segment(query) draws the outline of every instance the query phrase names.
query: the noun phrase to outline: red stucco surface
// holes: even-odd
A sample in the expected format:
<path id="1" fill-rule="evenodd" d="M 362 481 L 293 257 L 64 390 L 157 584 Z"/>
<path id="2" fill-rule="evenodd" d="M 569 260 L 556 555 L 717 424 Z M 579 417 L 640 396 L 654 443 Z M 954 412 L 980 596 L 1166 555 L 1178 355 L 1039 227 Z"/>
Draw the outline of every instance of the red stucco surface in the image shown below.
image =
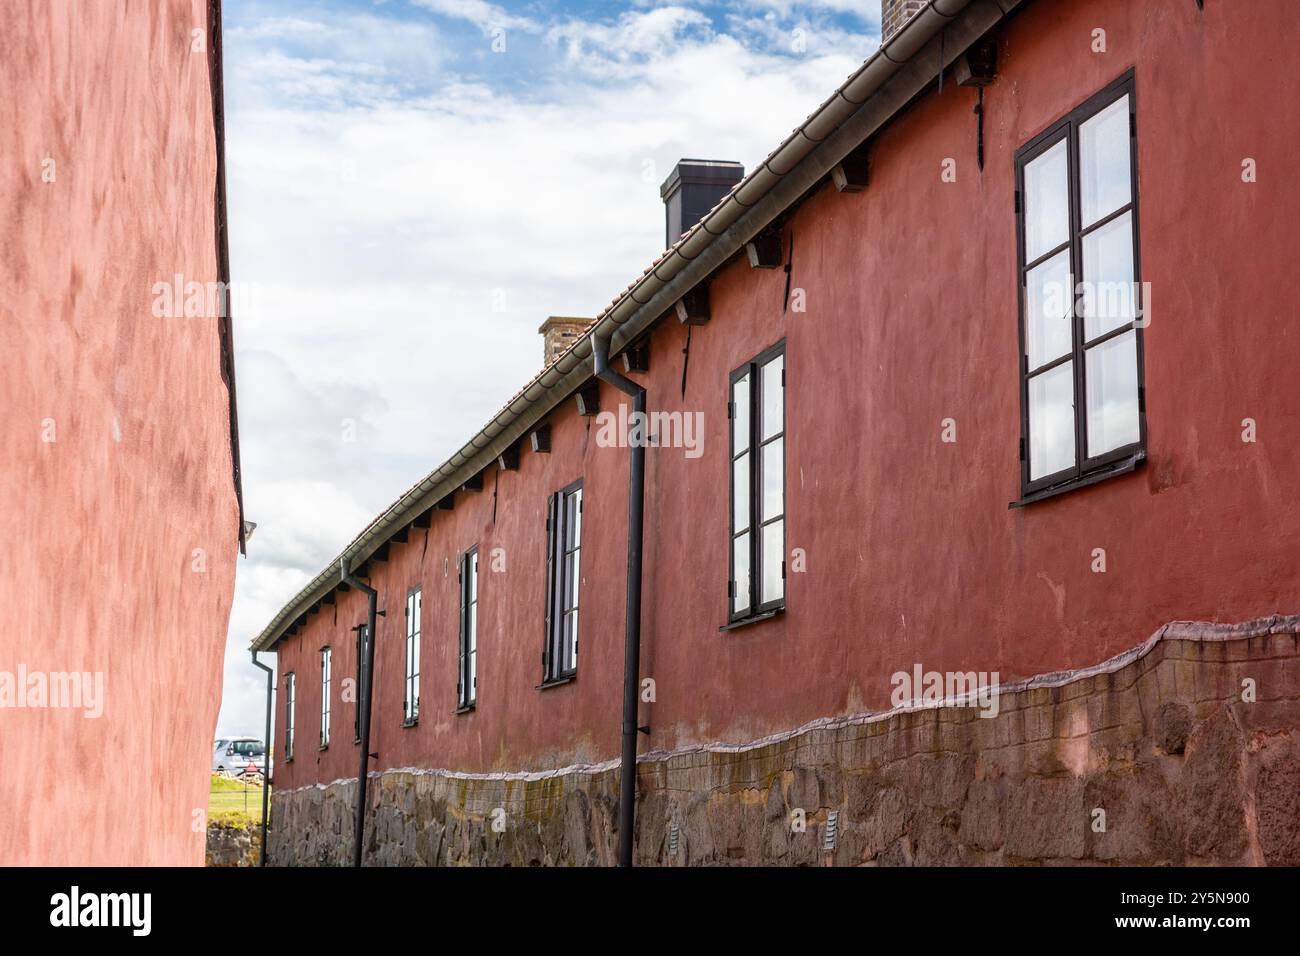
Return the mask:
<path id="1" fill-rule="evenodd" d="M 870 188 L 858 196 L 821 188 L 789 220 L 797 235 L 792 283 L 807 292 L 807 313 L 782 314 L 784 274 L 733 262 L 711 284 L 712 321 L 692 334 L 687 398 L 680 399 L 684 330 L 672 319 L 655 330 L 647 384 L 650 409 L 704 411 L 705 455 L 692 460 L 673 448 L 648 452 L 643 674 L 657 681 L 657 703 L 643 708 L 647 750 L 713 741 L 741 743 L 824 716 L 888 707 L 892 672 L 910 669 L 999 671 L 1004 680 L 1098 662 L 1137 644 L 1170 619 L 1239 621 L 1296 609 L 1300 542 L 1300 393 L 1291 385 L 1300 335 L 1284 284 L 1290 273 L 1299 185 L 1290 171 L 1300 138 L 1289 78 L 1300 7 L 1282 0 L 1236 5 L 1084 1 L 1030 4 L 1001 31 L 999 77 L 986 92 L 986 170 L 975 167 L 975 91 L 947 82 L 941 95 L 931 90 L 874 140 Z M 491 470 L 482 493 L 458 493 L 455 506 L 374 568 L 381 595 L 374 742 L 378 769 L 419 765 L 465 771 L 544 769 L 617 756 L 622 668 L 627 450 L 600 447 L 569 401 L 552 415 L 552 454 L 523 453 L 521 471 L 501 473 L 494 524 Z M 1142 267 L 1153 294 L 1145 356 L 1149 463 L 1138 472 L 1014 511 L 1020 480 L 1014 152 L 1029 139 L 1131 67 L 1136 71 Z M 785 616 L 724 634 L 727 574 L 727 384 L 730 371 L 778 340 L 787 341 L 787 545 L 807 552 L 807 572 L 789 576 Z M 355 669 L 352 627 L 364 619 L 361 595 L 343 594 L 280 647 L 280 670 L 298 672 L 297 759 L 276 769 L 281 788 L 356 776 L 359 755 L 351 734 L 354 706 L 334 699 L 334 743 L 318 753 L 319 647 L 335 646 L 335 691 Z M 541 691 L 546 496 L 579 476 L 585 480 L 581 648 L 577 681 Z M 457 553 L 477 543 L 481 558 L 478 709 L 456 716 Z M 403 595 L 416 582 L 424 585 L 421 722 L 402 728 Z M 1241 182 L 1242 159 L 1257 160 L 1259 182 Z M 944 418 L 957 420 L 957 443 L 939 441 Z M 1258 442 L 1242 443 L 1242 418 L 1258 422 Z M 942 160 L 957 159 L 957 182 L 940 182 Z M 507 571 L 488 570 L 493 547 L 505 548 Z M 1093 548 L 1106 549 L 1108 572 L 1092 573 Z M 1093 29 L 1105 28 L 1108 53 L 1092 53 Z"/>
<path id="2" fill-rule="evenodd" d="M 234 577 L 238 522 L 231 461 L 227 390 L 222 380 L 216 318 L 154 318 L 152 286 L 178 274 L 202 283 L 217 280 L 214 211 L 216 157 L 207 47 L 194 52 L 191 31 L 209 32 L 205 0 L 161 0 L 150 4 L 9 0 L 0 6 L 0 156 L 0 437 L 0 538 L 4 543 L 0 579 L 0 671 L 99 672 L 104 675 L 103 716 L 87 719 L 79 709 L 0 709 L 0 864 L 202 864 L 210 750 L 220 699 L 223 649 Z M 46 157 L 55 160 L 53 183 L 41 180 Z"/>

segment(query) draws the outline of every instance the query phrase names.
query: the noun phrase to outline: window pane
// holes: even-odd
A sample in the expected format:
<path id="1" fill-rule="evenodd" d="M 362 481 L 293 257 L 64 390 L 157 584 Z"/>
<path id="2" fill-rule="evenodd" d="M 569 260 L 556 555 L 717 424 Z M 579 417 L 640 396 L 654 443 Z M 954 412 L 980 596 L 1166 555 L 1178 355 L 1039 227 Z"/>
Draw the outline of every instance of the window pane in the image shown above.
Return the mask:
<path id="1" fill-rule="evenodd" d="M 1072 346 L 1072 331 L 1071 312 L 1072 302 L 1069 251 L 1066 250 L 1029 271 L 1026 277 L 1025 305 L 1026 313 L 1026 351 L 1029 369 L 1034 369 L 1068 352 Z"/>
<path id="2" fill-rule="evenodd" d="M 1084 237 L 1083 248 L 1084 294 L 1082 308 L 1085 321 L 1085 336 L 1089 340 L 1134 320 L 1135 304 L 1132 221 L 1130 213 L 1126 213 Z"/>
<path id="3" fill-rule="evenodd" d="M 1088 405 L 1087 439 L 1089 456 L 1093 457 L 1140 440 L 1138 403 L 1136 332 L 1130 331 L 1088 350 L 1085 370 Z"/>
<path id="4" fill-rule="evenodd" d="M 1073 362 L 1069 361 L 1029 380 L 1029 426 L 1030 438 L 1029 459 L 1031 480 L 1055 473 L 1075 464 L 1075 421 L 1073 399 Z"/>
<path id="5" fill-rule="evenodd" d="M 1126 95 L 1080 126 L 1080 189 L 1083 224 L 1084 228 L 1130 201 L 1130 158 L 1129 99 Z"/>
<path id="6" fill-rule="evenodd" d="M 564 615 L 562 623 L 562 645 L 560 649 L 560 659 L 558 667 L 554 669 L 558 672 L 570 669 L 572 665 L 572 650 L 575 636 L 577 617 L 576 612 L 569 612 Z"/>
<path id="7" fill-rule="evenodd" d="M 566 569 L 565 574 L 568 591 L 566 598 L 566 609 L 576 608 L 578 604 L 580 577 L 580 563 L 579 558 L 580 552 L 574 550 L 566 560 Z"/>
<path id="8" fill-rule="evenodd" d="M 746 532 L 733 539 L 733 549 L 734 571 L 732 608 L 734 613 L 741 613 L 749 609 L 750 550 L 750 534 Z"/>
<path id="9" fill-rule="evenodd" d="M 733 431 L 733 454 L 737 453 L 743 449 L 748 447 L 750 442 L 750 402 L 749 377 L 748 373 L 740 379 L 733 386 L 732 399 L 734 406 Z"/>
<path id="10" fill-rule="evenodd" d="M 783 521 L 778 520 L 762 528 L 761 534 L 762 546 L 762 578 L 759 602 L 764 603 L 781 598 L 783 593 L 782 561 L 784 553 Z"/>
<path id="11" fill-rule="evenodd" d="M 761 396 L 762 402 L 761 439 L 766 439 L 783 431 L 783 388 L 782 384 L 783 356 L 777 356 L 762 367 Z"/>
<path id="12" fill-rule="evenodd" d="M 580 488 L 573 492 L 569 499 L 571 504 L 571 518 L 569 528 L 569 536 L 568 547 L 577 547 L 581 539 L 581 526 L 582 512 L 581 508 L 582 496 L 582 489 Z"/>
<path id="13" fill-rule="evenodd" d="M 564 522 L 565 535 L 563 544 L 566 550 L 573 546 L 574 536 L 577 526 L 577 519 L 578 499 L 576 494 L 568 494 L 564 500 L 565 511 Z"/>
<path id="14" fill-rule="evenodd" d="M 746 453 L 738 458 L 733 464 L 734 503 L 733 520 L 733 533 L 749 527 L 750 522 L 749 512 L 750 508 L 749 494 L 750 490 L 750 454 Z"/>
<path id="15" fill-rule="evenodd" d="M 1067 142 L 1063 140 L 1026 165 L 1024 173 L 1025 203 L 1024 208 L 1026 255 L 1026 262 L 1030 262 L 1067 240 L 1069 225 L 1067 177 Z"/>
<path id="16" fill-rule="evenodd" d="M 477 599 L 477 578 L 478 556 L 476 552 L 470 556 L 468 563 L 469 567 L 470 593 L 470 600 L 473 601 Z"/>
<path id="17" fill-rule="evenodd" d="M 773 440 L 762 448 L 761 455 L 763 471 L 762 478 L 761 521 L 765 521 L 783 514 L 783 438 Z"/>

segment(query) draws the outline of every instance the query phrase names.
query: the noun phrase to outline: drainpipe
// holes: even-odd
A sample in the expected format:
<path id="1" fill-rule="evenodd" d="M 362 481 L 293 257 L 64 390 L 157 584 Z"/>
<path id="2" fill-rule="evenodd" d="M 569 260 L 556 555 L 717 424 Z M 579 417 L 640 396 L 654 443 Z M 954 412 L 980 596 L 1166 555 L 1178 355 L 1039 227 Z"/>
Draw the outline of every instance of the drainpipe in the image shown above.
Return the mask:
<path id="1" fill-rule="evenodd" d="M 361 667 L 360 710 L 360 748 L 361 752 L 354 826 L 355 837 L 353 853 L 353 867 L 360 867 L 362 858 L 369 759 L 371 712 L 372 679 L 376 638 L 377 591 L 350 574 L 347 559 L 343 557 L 340 561 L 341 581 L 367 594 L 368 601 L 367 635 L 365 659 Z"/>
<path id="2" fill-rule="evenodd" d="M 266 672 L 267 681 L 264 745 L 264 766 L 261 829 L 261 848 L 259 856 L 259 866 L 265 866 L 268 853 L 268 805 L 271 782 L 272 760 L 271 738 L 272 730 L 272 702 L 274 687 L 274 674 L 272 669 L 258 660 L 258 651 L 251 651 L 253 664 Z"/>
<path id="3" fill-rule="evenodd" d="M 619 866 L 632 867 L 635 813 L 640 639 L 645 453 L 645 435 L 641 434 L 641 440 L 632 444 L 629 473 L 627 584 L 619 818 Z M 609 339 L 592 336 L 595 376 L 633 398 L 633 422 L 644 422 L 646 392 L 643 387 L 610 368 L 608 364 Z"/>

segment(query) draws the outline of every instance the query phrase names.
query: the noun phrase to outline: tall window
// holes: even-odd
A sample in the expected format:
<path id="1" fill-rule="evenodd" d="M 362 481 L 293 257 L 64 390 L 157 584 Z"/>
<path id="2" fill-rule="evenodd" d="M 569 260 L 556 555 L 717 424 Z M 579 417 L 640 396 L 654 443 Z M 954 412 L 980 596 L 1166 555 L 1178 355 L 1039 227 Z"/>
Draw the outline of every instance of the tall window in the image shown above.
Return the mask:
<path id="1" fill-rule="evenodd" d="M 545 680 L 555 680 L 576 674 L 578 643 L 581 519 L 582 515 L 582 486 L 579 480 L 550 496 L 547 527 L 548 533 L 546 627 L 547 639 L 543 659 Z"/>
<path id="2" fill-rule="evenodd" d="M 779 343 L 732 373 L 728 411 L 731 425 L 731 511 L 729 619 L 735 621 L 777 609 L 783 604 L 785 571 L 784 504 L 784 343 Z"/>
<path id="3" fill-rule="evenodd" d="M 467 709 L 475 705 L 477 680 L 477 593 L 478 549 L 474 546 L 461 557 L 459 577 L 460 587 L 460 642 L 458 696 L 460 709 Z"/>
<path id="4" fill-rule="evenodd" d="M 330 725 L 331 709 L 330 698 L 332 663 L 332 651 L 330 647 L 326 647 L 321 650 L 321 710 L 320 733 L 320 748 L 328 747 L 330 740 Z"/>
<path id="5" fill-rule="evenodd" d="M 405 610 L 406 629 L 405 670 L 404 723 L 411 724 L 417 721 L 419 714 L 420 699 L 419 692 L 421 613 L 422 599 L 420 587 L 413 587 L 408 591 Z"/>
<path id="6" fill-rule="evenodd" d="M 1139 277 L 1134 85 L 1131 73 L 1096 95 L 1024 147 L 1017 155 L 1017 192 L 1021 302 L 1022 493 L 1027 496 L 1090 481 L 1131 468 L 1143 455 L 1146 434 L 1143 379 L 1142 302 Z"/>
<path id="7" fill-rule="evenodd" d="M 354 743 L 359 744 L 361 739 L 361 715 L 366 677 L 365 668 L 368 658 L 368 625 L 362 624 L 354 628 L 356 635 L 356 679 L 354 717 Z"/>
<path id="8" fill-rule="evenodd" d="M 295 672 L 289 672 L 286 676 L 285 704 L 286 708 L 285 721 L 285 737 L 284 748 L 286 761 L 292 760 L 294 753 L 296 716 L 295 710 L 296 706 L 296 676 Z"/>

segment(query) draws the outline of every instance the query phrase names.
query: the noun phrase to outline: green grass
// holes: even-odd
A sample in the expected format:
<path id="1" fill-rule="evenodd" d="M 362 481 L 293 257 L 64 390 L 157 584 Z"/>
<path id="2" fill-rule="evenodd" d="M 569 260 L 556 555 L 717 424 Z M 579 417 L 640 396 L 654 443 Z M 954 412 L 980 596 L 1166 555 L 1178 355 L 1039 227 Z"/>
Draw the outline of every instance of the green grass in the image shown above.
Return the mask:
<path id="1" fill-rule="evenodd" d="M 208 813 L 208 823 L 229 827 L 238 827 L 261 822 L 262 787 L 214 774 L 211 778 Z"/>

